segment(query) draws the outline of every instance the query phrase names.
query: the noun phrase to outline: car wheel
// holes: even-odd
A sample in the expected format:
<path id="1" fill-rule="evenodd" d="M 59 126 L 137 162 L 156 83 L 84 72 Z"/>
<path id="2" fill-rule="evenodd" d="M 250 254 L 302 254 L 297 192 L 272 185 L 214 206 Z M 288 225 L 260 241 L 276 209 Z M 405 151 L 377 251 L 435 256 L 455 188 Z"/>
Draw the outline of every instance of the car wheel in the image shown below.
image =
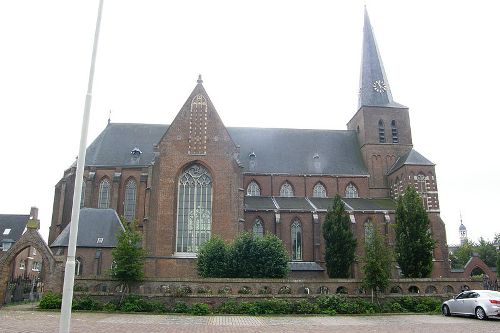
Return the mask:
<path id="1" fill-rule="evenodd" d="M 450 311 L 448 306 L 447 305 L 443 305 L 442 308 L 442 314 L 445 316 L 450 316 Z"/>
<path id="2" fill-rule="evenodd" d="M 483 308 L 481 307 L 477 307 L 475 310 L 475 315 L 477 319 L 482 320 L 487 319 L 487 316 Z"/>

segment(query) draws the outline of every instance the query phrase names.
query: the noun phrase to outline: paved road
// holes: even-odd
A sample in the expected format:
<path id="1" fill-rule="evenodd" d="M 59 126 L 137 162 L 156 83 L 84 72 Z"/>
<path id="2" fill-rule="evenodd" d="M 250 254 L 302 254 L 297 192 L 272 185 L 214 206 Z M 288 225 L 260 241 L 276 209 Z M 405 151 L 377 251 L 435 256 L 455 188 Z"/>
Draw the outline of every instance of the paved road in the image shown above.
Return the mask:
<path id="1" fill-rule="evenodd" d="M 212 332 L 222 333 L 227 332 L 236 332 L 240 333 L 253 332 L 291 333 L 300 332 L 328 333 L 337 332 L 349 333 L 354 332 L 366 333 L 371 332 L 383 333 L 416 332 L 435 333 L 448 332 L 458 333 L 491 332 L 500 333 L 500 319 L 481 321 L 472 318 L 444 317 L 437 315 L 402 315 L 380 316 L 335 316 L 331 317 L 313 316 L 252 317 L 246 316 L 210 316 L 202 317 L 175 315 L 117 314 L 99 313 L 73 313 L 71 331 L 76 333 L 91 332 L 91 333 L 110 332 L 136 333 L 141 332 L 195 332 L 199 333 Z M 0 333 L 33 333 L 58 332 L 59 313 L 53 312 L 45 312 L 4 308 L 0 312 Z"/>

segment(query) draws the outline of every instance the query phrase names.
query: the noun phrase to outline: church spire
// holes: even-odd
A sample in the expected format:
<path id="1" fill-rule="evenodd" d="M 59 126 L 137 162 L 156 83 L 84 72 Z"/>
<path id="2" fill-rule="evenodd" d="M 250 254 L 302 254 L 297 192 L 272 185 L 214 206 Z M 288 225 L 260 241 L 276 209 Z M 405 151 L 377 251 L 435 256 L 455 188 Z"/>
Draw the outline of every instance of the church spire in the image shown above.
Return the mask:
<path id="1" fill-rule="evenodd" d="M 404 106 L 394 102 L 388 81 L 378 49 L 366 7 L 365 5 L 364 18 L 363 41 L 362 61 L 361 66 L 359 99 L 358 108 L 365 106 L 374 106 L 404 108 Z"/>

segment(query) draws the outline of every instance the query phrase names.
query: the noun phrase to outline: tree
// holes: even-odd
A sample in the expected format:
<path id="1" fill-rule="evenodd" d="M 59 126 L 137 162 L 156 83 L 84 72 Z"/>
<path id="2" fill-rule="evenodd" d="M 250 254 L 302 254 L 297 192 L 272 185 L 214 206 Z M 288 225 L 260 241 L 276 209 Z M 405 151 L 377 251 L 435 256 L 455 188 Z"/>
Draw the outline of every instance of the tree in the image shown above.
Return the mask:
<path id="1" fill-rule="evenodd" d="M 369 230 L 370 237 L 365 240 L 365 254 L 363 258 L 364 265 L 362 269 L 364 273 L 363 284 L 365 289 L 375 291 L 375 296 L 378 300 L 378 291 L 384 290 L 388 287 L 391 274 L 392 253 L 390 249 L 386 244 L 385 236 L 384 238 L 377 229 L 372 226 L 370 232 Z"/>
<path id="2" fill-rule="evenodd" d="M 237 236 L 232 244 L 225 243 L 222 239 L 215 237 L 203 244 L 198 253 L 197 268 L 200 276 L 205 277 L 257 278 L 283 278 L 287 276 L 289 271 L 288 263 L 289 257 L 285 247 L 280 239 L 274 235 L 268 234 L 261 237 L 257 237 L 250 233 L 245 232 Z"/>
<path id="3" fill-rule="evenodd" d="M 500 272 L 499 274 L 500 270 L 500 251 L 497 251 L 497 259 L 496 264 L 497 272 L 497 276 L 499 276 Z"/>
<path id="4" fill-rule="evenodd" d="M 495 245 L 491 242 L 485 240 L 481 237 L 479 240 L 479 242 L 475 248 L 475 252 L 477 252 L 482 261 L 489 267 L 495 267 L 496 265 L 497 255 L 497 251 Z"/>
<path id="5" fill-rule="evenodd" d="M 145 251 L 141 246 L 141 236 L 137 229 L 135 222 L 127 222 L 122 219 L 122 223 L 124 226 L 124 230 L 117 236 L 117 246 L 112 250 L 113 262 L 111 270 L 112 277 L 121 281 L 125 287 L 125 290 L 130 290 L 130 284 L 134 282 L 142 281 L 144 277 L 144 271 Z"/>
<path id="6" fill-rule="evenodd" d="M 205 277 L 225 277 L 227 273 L 228 257 L 228 247 L 226 243 L 218 236 L 214 236 L 208 241 L 203 244 L 200 248 L 198 252 L 197 265 L 197 269 L 200 276 Z"/>
<path id="7" fill-rule="evenodd" d="M 475 244 L 469 240 L 467 238 L 464 243 L 457 248 L 450 256 L 451 264 L 451 268 L 456 269 L 463 269 L 466 264 L 472 256 L 474 252 L 474 250 Z"/>
<path id="8" fill-rule="evenodd" d="M 332 278 L 348 278 L 351 264 L 353 263 L 355 256 L 355 251 L 357 242 L 350 228 L 350 219 L 346 212 L 340 196 L 336 195 L 333 200 L 332 206 L 328 209 L 323 226 L 323 235 L 326 247 L 325 258 L 328 275 Z"/>
<path id="9" fill-rule="evenodd" d="M 429 277 L 432 271 L 432 255 L 435 244 L 430 231 L 428 215 L 423 206 L 422 199 L 413 186 L 409 186 L 405 191 L 404 195 L 399 198 L 397 203 L 395 233 L 396 238 L 395 255 L 403 275 L 408 278 L 422 278 Z"/>

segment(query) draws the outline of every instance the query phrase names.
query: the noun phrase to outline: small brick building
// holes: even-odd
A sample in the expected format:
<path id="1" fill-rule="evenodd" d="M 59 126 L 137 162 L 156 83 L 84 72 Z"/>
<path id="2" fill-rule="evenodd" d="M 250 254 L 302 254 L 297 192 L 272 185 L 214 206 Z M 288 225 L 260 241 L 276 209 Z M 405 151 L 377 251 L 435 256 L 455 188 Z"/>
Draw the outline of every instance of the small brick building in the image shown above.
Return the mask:
<path id="1" fill-rule="evenodd" d="M 390 245 L 394 244 L 393 230 L 395 202 L 407 186 L 415 186 L 421 195 L 430 217 L 432 233 L 437 242 L 434 252 L 433 277 L 449 276 L 449 267 L 445 227 L 440 215 L 435 165 L 413 148 L 409 109 L 394 101 L 367 14 L 365 19 L 359 102 L 357 111 L 349 121 L 346 130 L 317 130 L 270 128 L 242 128 L 226 127 L 212 103 L 200 77 L 194 89 L 170 125 L 110 123 L 87 149 L 81 206 L 102 209 L 112 209 L 129 220 L 138 220 L 143 237 L 143 245 L 148 252 L 145 272 L 147 277 L 196 277 L 194 260 L 198 246 L 215 234 L 229 241 L 244 230 L 260 234 L 269 232 L 278 235 L 283 241 L 290 254 L 293 276 L 325 277 L 322 226 L 331 198 L 337 194 L 343 197 L 358 242 L 357 255 L 362 257 L 366 225 L 372 224 L 388 237 Z M 53 243 L 70 222 L 76 167 L 70 167 L 56 185 L 49 243 Z M 360 263 L 356 262 L 352 269 L 352 277 L 361 278 Z M 93 261 L 91 252 L 84 260 Z"/>

